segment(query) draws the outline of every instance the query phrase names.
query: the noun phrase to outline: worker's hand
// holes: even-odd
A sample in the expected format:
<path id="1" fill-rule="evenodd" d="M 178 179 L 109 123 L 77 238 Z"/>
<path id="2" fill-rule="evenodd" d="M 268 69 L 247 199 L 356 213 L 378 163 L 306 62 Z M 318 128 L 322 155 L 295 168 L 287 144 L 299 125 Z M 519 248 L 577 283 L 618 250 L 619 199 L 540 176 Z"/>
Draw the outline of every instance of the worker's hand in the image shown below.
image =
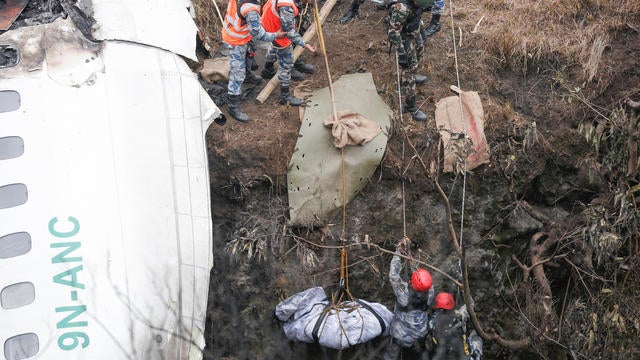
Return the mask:
<path id="1" fill-rule="evenodd" d="M 286 37 L 287 33 L 281 29 L 280 29 L 275 32 L 277 40 L 278 39 Z"/>
<path id="2" fill-rule="evenodd" d="M 401 252 L 406 252 L 409 247 L 411 242 L 409 238 L 406 236 L 405 236 L 398 242 L 397 247 Z"/>
<path id="3" fill-rule="evenodd" d="M 313 45 L 309 44 L 305 44 L 304 48 L 308 51 L 315 54 L 316 52 L 316 47 Z"/>

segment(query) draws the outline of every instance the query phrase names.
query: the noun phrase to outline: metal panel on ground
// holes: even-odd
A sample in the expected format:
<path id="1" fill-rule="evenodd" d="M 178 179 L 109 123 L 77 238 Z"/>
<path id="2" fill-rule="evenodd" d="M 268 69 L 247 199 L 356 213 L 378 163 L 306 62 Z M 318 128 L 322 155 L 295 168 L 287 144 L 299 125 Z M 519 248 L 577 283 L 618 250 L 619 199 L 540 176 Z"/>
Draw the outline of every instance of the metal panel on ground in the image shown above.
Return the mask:
<path id="1" fill-rule="evenodd" d="M 289 170 L 287 178 L 290 213 L 290 224 L 295 225 L 316 225 L 327 221 L 343 204 L 342 169 L 341 151 L 334 147 L 331 129 L 323 126 L 323 120 L 333 114 L 331 100 L 328 87 L 313 92 L 306 107 L 296 147 L 289 164 Z M 344 150 L 347 201 L 351 200 L 365 186 L 373 172 L 378 166 L 385 152 L 391 120 L 393 113 L 386 103 L 379 97 L 371 73 L 343 75 L 333 85 L 337 111 L 351 111 L 356 112 L 378 123 L 383 131 L 371 141 L 361 146 L 347 146 Z"/>

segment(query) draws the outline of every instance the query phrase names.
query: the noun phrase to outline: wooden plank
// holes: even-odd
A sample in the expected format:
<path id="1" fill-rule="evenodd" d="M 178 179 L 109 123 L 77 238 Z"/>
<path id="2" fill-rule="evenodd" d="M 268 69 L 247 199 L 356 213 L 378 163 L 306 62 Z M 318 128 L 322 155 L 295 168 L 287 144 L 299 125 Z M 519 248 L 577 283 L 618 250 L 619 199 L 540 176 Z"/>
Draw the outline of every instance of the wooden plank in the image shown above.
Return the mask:
<path id="1" fill-rule="evenodd" d="M 278 86 L 279 82 L 276 75 L 274 75 L 258 95 L 256 98 L 260 103 L 264 103 L 274 89 Z M 319 13 L 320 23 L 323 24 L 327 17 L 330 12 L 338 0 L 328 0 L 323 6 Z M 308 42 L 316 35 L 317 29 L 315 21 L 303 35 L 302 37 L 305 42 Z M 296 47 L 293 52 L 293 61 L 295 62 L 299 57 L 304 50 L 304 49 L 300 47 Z"/>

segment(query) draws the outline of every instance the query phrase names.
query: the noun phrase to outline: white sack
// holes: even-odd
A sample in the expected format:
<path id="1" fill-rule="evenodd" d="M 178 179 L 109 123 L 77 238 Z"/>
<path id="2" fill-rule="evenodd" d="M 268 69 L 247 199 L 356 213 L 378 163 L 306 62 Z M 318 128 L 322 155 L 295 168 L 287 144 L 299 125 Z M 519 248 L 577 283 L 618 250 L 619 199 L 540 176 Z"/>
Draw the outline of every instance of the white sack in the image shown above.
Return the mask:
<path id="1" fill-rule="evenodd" d="M 380 335 L 388 336 L 388 329 L 394 315 L 383 304 L 368 302 L 364 300 L 344 301 L 336 306 L 327 309 L 331 302 L 327 297 L 323 289 L 318 286 L 293 295 L 277 305 L 276 310 L 276 315 L 281 320 L 285 321 L 283 328 L 288 339 L 310 343 L 317 341 L 322 346 L 335 349 L 343 349 L 358 344 L 366 342 Z M 324 315 L 319 324 L 317 321 Z"/>

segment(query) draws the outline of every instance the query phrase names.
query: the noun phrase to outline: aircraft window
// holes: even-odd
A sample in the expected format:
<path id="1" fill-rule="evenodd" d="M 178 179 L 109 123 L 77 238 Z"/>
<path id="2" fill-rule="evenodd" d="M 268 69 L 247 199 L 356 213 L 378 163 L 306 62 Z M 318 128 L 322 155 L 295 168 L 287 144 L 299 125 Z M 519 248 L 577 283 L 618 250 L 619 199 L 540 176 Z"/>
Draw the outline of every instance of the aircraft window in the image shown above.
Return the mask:
<path id="1" fill-rule="evenodd" d="M 8 208 L 13 207 L 24 204 L 27 200 L 28 196 L 27 187 L 23 184 L 8 184 L 10 185 L 0 186 L 0 209 Z"/>
<path id="2" fill-rule="evenodd" d="M 6 286 L 0 293 L 0 301 L 2 308 L 7 309 L 11 309 L 20 307 L 28 305 L 32 303 L 35 299 L 35 290 L 34 285 L 30 282 L 22 282 Z"/>
<path id="3" fill-rule="evenodd" d="M 17 49 L 11 46 L 7 45 L 0 45 L 0 68 L 11 67 L 17 65 L 19 58 Z"/>
<path id="4" fill-rule="evenodd" d="M 0 138 L 0 160 L 10 159 L 15 158 L 21 156 L 24 152 L 24 142 L 22 138 L 17 136 L 11 136 L 9 137 L 4 137 Z"/>
<path id="5" fill-rule="evenodd" d="M 4 344 L 4 353 L 6 360 L 20 360 L 29 358 L 35 356 L 39 350 L 39 343 L 37 335 L 33 333 L 25 333 L 7 339 Z"/>
<path id="6" fill-rule="evenodd" d="M 0 113 L 14 111 L 20 108 L 21 104 L 21 100 L 20 95 L 17 91 L 9 90 L 0 91 Z"/>
<path id="7" fill-rule="evenodd" d="M 28 232 L 19 232 L 10 234 L 0 237 L 0 259 L 6 259 L 18 256 L 25 254 L 31 250 L 31 238 Z"/>

